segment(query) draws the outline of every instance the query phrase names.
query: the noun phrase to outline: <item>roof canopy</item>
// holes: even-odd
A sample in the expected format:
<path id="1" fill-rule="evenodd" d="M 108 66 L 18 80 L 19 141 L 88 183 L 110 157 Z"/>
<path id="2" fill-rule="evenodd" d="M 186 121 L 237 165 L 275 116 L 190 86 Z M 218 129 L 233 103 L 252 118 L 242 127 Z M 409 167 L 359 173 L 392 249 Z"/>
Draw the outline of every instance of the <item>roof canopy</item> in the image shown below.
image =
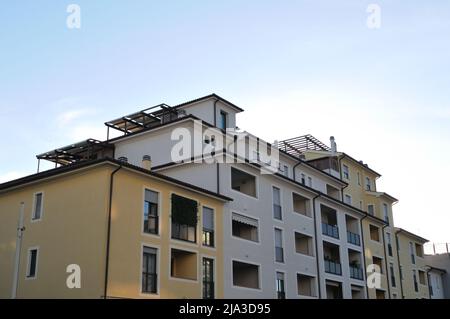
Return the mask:
<path id="1" fill-rule="evenodd" d="M 172 120 L 178 118 L 179 111 L 172 107 L 166 104 L 161 104 L 154 106 L 129 115 L 124 116 L 117 119 L 106 122 L 105 124 L 108 128 L 112 128 L 120 131 L 126 135 L 132 133 L 134 133 L 147 128 L 151 128 Z"/>
<path id="2" fill-rule="evenodd" d="M 57 164 L 66 165 L 83 160 L 97 159 L 96 158 L 99 152 L 108 149 L 113 149 L 114 146 L 106 142 L 102 142 L 94 139 L 89 139 L 84 141 L 73 144 L 50 151 L 36 156 L 40 161 L 40 159 L 47 160 L 53 162 Z"/>

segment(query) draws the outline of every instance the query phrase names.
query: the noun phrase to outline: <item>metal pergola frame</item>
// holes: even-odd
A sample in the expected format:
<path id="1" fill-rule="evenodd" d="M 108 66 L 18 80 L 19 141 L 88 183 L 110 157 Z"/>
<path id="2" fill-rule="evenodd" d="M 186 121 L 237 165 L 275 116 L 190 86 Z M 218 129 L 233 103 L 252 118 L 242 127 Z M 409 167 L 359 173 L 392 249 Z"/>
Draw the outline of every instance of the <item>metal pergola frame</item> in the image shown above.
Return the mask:
<path id="1" fill-rule="evenodd" d="M 36 156 L 38 160 L 38 173 L 40 166 L 40 160 L 46 160 L 55 163 L 55 168 L 59 165 L 67 165 L 72 164 L 79 161 L 88 160 L 98 152 L 105 149 L 114 149 L 114 145 L 104 142 L 93 139 L 88 139 L 83 141 L 63 147 L 44 153 L 40 154 Z"/>
<path id="2" fill-rule="evenodd" d="M 129 115 L 124 116 L 107 122 L 105 124 L 107 127 L 107 140 L 109 140 L 109 129 L 111 128 L 119 131 L 126 135 L 133 133 L 138 132 L 144 129 L 154 127 L 159 125 L 163 123 L 165 116 L 169 116 L 169 120 L 170 119 L 178 117 L 178 111 L 174 108 L 166 104 L 161 104 L 154 106 Z"/>
<path id="3" fill-rule="evenodd" d="M 298 157 L 302 156 L 304 152 L 309 150 L 322 151 L 331 151 L 331 148 L 313 136 L 309 134 L 305 135 L 280 141 L 278 143 L 278 148 L 293 156 Z"/>

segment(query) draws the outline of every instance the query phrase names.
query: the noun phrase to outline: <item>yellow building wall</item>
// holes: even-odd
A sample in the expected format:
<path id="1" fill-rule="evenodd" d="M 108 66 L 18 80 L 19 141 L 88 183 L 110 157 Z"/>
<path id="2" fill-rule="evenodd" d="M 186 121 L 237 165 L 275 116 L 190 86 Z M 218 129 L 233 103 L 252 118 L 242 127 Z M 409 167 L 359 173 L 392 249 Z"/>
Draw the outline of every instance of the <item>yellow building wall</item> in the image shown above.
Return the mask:
<path id="1" fill-rule="evenodd" d="M 403 233 L 399 233 L 398 236 L 399 246 L 400 246 L 398 251 L 399 253 L 400 264 L 402 268 L 403 277 L 402 284 L 404 297 L 407 299 L 414 299 L 418 298 L 420 299 L 424 298 L 429 299 L 428 280 L 426 273 L 426 267 L 425 259 L 416 255 L 415 260 L 415 264 L 412 263 L 411 255 L 410 253 L 409 242 L 417 243 L 421 245 L 422 244 L 407 236 Z M 418 271 L 420 270 L 425 272 L 425 284 L 420 284 Z M 415 291 L 414 285 L 413 274 L 413 270 L 417 270 L 416 271 L 418 286 L 418 292 Z"/>
<path id="2" fill-rule="evenodd" d="M 103 291 L 103 274 L 105 257 L 107 204 L 109 169 L 103 167 L 61 177 L 52 180 L 44 181 L 6 193 L 0 194 L 0 223 L 1 227 L 0 238 L 0 298 L 10 298 L 12 289 L 14 261 L 16 245 L 16 230 L 18 222 L 21 201 L 25 203 L 24 218 L 25 231 L 23 235 L 20 261 L 18 291 L 17 298 L 99 298 Z M 65 268 L 70 264 L 77 264 L 81 267 L 82 275 L 82 289 L 67 289 L 66 282 L 68 275 Z M 37 277 L 33 279 L 26 279 L 27 258 L 29 247 L 39 247 L 37 273 Z M 41 221 L 32 222 L 31 219 L 35 192 L 43 192 L 43 208 Z"/>
<path id="3" fill-rule="evenodd" d="M 349 159 L 343 158 L 341 161 L 341 172 L 345 164 L 349 169 L 349 179 L 343 178 L 344 181 L 348 183 L 348 187 L 344 188 L 343 195 L 347 194 L 351 196 L 352 200 L 352 205 L 367 212 L 369 203 L 374 205 L 374 216 L 384 220 L 383 203 L 388 204 L 388 214 L 390 225 L 384 228 L 384 234 L 390 233 L 391 237 L 392 252 L 392 256 L 389 256 L 388 252 L 386 234 L 384 237 L 386 248 L 386 259 L 382 243 L 373 242 L 370 238 L 369 224 L 373 224 L 380 228 L 380 235 L 383 225 L 367 218 L 363 220 L 363 225 L 365 249 L 366 265 L 372 264 L 372 255 L 383 258 L 383 268 L 384 272 L 382 276 L 382 284 L 381 289 L 386 292 L 386 298 L 389 298 L 388 291 L 391 297 L 401 298 L 400 283 L 400 277 L 398 265 L 398 260 L 396 250 L 395 235 L 395 231 L 393 227 L 393 223 L 392 202 L 385 198 L 374 196 L 366 191 L 366 177 L 370 177 L 372 184 L 372 191 L 376 190 L 376 180 L 377 176 Z M 390 263 L 394 264 L 395 287 L 393 287 L 390 275 Z M 376 298 L 375 289 L 369 289 L 369 298 Z M 391 281 L 390 286 L 388 290 L 388 280 Z M 358 180 L 358 173 L 359 175 L 359 183 Z"/>
<path id="4" fill-rule="evenodd" d="M 114 188 L 114 197 L 112 209 L 112 229 L 110 259 L 110 282 L 108 290 L 108 296 L 114 297 L 137 298 L 202 298 L 202 257 L 214 258 L 215 274 L 216 298 L 223 298 L 223 246 L 222 211 L 223 203 L 215 199 L 186 190 L 164 182 L 151 181 L 145 176 L 120 171 L 116 174 Z M 197 230 L 197 244 L 190 243 L 170 238 L 171 222 L 170 218 L 172 193 L 199 201 L 199 210 Z M 142 246 L 157 248 L 160 268 L 158 272 L 160 291 L 157 295 L 141 293 L 141 253 Z M 142 233 L 142 224 L 144 193 L 145 188 L 159 192 L 161 208 L 160 213 L 160 236 L 151 235 Z M 197 269 L 188 269 L 187 273 L 197 273 L 196 280 L 179 279 L 170 277 L 170 254 L 171 248 L 195 252 L 197 260 Z M 214 209 L 215 229 L 215 248 L 203 247 L 201 242 L 202 226 L 202 206 Z"/>
<path id="5" fill-rule="evenodd" d="M 122 169 L 115 175 L 112 208 L 112 218 L 108 289 L 108 297 L 143 298 L 202 298 L 202 288 L 201 257 L 214 258 L 216 298 L 223 298 L 223 271 L 222 212 L 223 202 L 213 198 L 128 170 Z M 116 167 L 108 164 L 73 174 L 59 177 L 0 194 L 0 298 L 11 298 L 16 240 L 16 233 L 21 201 L 25 203 L 24 225 L 26 229 L 23 236 L 17 298 L 102 298 L 104 294 L 104 287 L 110 175 Z M 170 196 L 172 192 L 196 200 L 200 203 L 196 245 L 170 239 Z M 169 278 L 170 270 L 170 247 L 196 252 L 197 256 L 197 280 L 193 281 Z M 160 209 L 161 237 L 142 234 L 144 188 L 160 191 L 161 211 Z M 159 294 L 155 296 L 141 293 L 142 249 L 144 245 L 158 249 L 158 259 Z M 202 205 L 215 209 L 215 249 L 201 247 Z M 81 268 L 81 289 L 68 289 L 66 285 L 67 274 L 66 267 L 70 264 L 78 264 Z M 33 279 L 26 279 L 27 257 L 29 247 L 39 247 L 37 277 Z M 44 192 L 42 219 L 36 222 L 30 222 L 35 192 Z"/>

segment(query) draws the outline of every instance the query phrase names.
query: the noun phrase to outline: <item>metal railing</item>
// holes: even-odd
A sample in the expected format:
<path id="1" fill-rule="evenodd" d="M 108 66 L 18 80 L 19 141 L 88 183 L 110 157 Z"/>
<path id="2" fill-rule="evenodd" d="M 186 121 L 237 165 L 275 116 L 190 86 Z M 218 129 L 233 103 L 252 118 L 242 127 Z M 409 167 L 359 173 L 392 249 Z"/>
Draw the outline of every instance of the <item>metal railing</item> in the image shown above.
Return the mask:
<path id="1" fill-rule="evenodd" d="M 347 231 L 347 242 L 357 246 L 360 246 L 361 244 L 360 235 L 357 234 L 349 231 Z"/>
<path id="2" fill-rule="evenodd" d="M 350 277 L 354 279 L 363 280 L 364 280 L 363 271 L 363 269 L 361 267 L 352 265 L 349 265 L 350 273 Z"/>
<path id="3" fill-rule="evenodd" d="M 325 260 L 325 272 L 338 275 L 342 275 L 342 270 L 341 265 L 340 263 L 329 260 Z"/>
<path id="4" fill-rule="evenodd" d="M 338 226 L 332 225 L 327 224 L 322 222 L 322 234 L 338 239 L 339 239 L 339 231 Z"/>

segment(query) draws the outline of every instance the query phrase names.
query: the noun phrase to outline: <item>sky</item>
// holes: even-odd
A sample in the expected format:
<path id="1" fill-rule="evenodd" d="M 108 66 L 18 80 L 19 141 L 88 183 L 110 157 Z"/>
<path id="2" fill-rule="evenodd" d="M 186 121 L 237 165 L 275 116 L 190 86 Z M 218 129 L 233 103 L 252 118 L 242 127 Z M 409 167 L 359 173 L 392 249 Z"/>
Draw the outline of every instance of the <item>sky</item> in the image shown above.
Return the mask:
<path id="1" fill-rule="evenodd" d="M 35 173 L 37 168 L 36 154 L 89 138 L 106 139 L 104 122 L 159 103 L 173 105 L 215 92 L 246 110 L 238 116 L 238 127 L 270 141 L 311 134 L 327 143 L 330 135 L 335 136 L 339 150 L 365 162 L 383 175 L 378 181 L 378 188 L 401 200 L 394 207 L 395 224 L 435 242 L 450 242 L 450 208 L 445 202 L 449 193 L 450 167 L 450 1 L 378 1 L 372 0 L 248 1 L 162 1 L 52 0 L 31 1 L 19 0 L 0 3 L 0 150 L 0 182 Z M 74 15 L 66 10 L 71 3 L 80 7 L 80 28 L 69 28 L 66 20 Z M 370 4 L 377 4 L 377 28 L 370 27 L 373 15 Z"/>

